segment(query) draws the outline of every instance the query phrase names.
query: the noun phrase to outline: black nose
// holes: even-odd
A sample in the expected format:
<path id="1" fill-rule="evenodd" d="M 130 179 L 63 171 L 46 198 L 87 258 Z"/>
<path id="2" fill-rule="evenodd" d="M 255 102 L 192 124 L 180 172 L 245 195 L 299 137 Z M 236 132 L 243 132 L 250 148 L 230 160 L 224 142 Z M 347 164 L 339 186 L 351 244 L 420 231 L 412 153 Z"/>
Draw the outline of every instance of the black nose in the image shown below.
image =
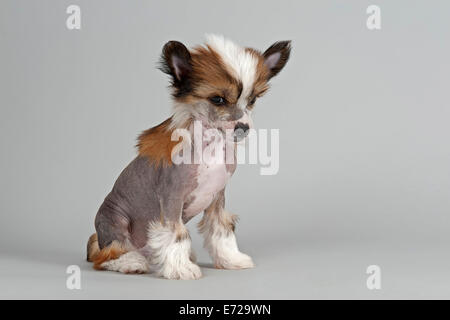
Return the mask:
<path id="1" fill-rule="evenodd" d="M 247 124 L 243 124 L 245 123 L 238 122 L 235 127 L 234 130 L 235 131 L 239 130 L 240 128 L 243 132 L 247 132 L 249 129 L 249 125 Z"/>
<path id="2" fill-rule="evenodd" d="M 236 142 L 241 140 L 245 138 L 247 136 L 249 128 L 249 126 L 250 125 L 239 122 L 238 122 L 235 127 L 234 130 L 234 139 Z"/>

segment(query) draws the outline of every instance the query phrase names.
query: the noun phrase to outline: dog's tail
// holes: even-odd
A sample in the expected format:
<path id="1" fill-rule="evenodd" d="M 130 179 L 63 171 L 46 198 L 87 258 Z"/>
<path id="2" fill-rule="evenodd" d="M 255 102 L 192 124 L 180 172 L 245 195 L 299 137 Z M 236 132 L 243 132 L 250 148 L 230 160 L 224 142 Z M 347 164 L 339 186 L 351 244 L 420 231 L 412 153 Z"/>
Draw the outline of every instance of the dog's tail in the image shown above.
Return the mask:
<path id="1" fill-rule="evenodd" d="M 110 245 L 107 246 L 102 249 L 100 249 L 98 241 L 98 237 L 95 232 L 89 239 L 87 245 L 87 262 L 94 262 L 94 269 L 103 270 L 102 264 L 107 261 L 117 259 L 128 251 L 126 248 L 117 241 L 113 241 Z"/>
<path id="2" fill-rule="evenodd" d="M 87 245 L 87 261 L 90 262 L 94 262 L 95 258 L 98 254 L 100 252 L 100 248 L 99 247 L 97 233 L 93 233 L 89 238 Z"/>

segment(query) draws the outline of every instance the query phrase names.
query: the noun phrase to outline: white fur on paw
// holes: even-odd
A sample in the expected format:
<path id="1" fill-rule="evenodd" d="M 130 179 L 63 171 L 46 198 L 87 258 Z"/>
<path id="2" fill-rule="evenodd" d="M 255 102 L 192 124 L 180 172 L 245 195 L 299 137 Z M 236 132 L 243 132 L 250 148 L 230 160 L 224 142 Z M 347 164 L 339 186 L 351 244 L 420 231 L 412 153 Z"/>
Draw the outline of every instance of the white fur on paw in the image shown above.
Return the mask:
<path id="1" fill-rule="evenodd" d="M 251 257 L 245 254 L 238 251 L 232 254 L 230 254 L 225 257 L 217 257 L 215 263 L 216 268 L 229 269 L 246 269 L 255 267 L 255 266 Z"/>
<path id="2" fill-rule="evenodd" d="M 166 266 L 163 271 L 161 275 L 166 278 L 168 279 L 189 280 L 195 280 L 201 278 L 202 274 L 200 267 L 190 261 L 189 261 L 182 265 L 168 267 Z"/>
<path id="3" fill-rule="evenodd" d="M 106 270 L 115 271 L 127 274 L 131 274 L 136 273 L 140 274 L 149 272 L 149 264 L 146 258 L 142 255 L 137 252 L 128 252 L 117 259 L 108 261 L 102 264 L 102 268 Z"/>

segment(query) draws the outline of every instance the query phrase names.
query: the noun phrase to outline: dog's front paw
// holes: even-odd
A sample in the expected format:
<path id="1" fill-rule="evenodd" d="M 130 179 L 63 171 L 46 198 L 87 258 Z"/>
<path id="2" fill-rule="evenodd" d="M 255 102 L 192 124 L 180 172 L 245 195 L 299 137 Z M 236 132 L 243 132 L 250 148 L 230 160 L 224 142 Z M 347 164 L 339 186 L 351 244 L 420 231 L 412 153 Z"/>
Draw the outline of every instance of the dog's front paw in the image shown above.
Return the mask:
<path id="1" fill-rule="evenodd" d="M 234 253 L 226 256 L 227 257 L 221 256 L 223 257 L 217 257 L 215 260 L 215 267 L 221 269 L 246 269 L 255 267 L 255 266 L 251 257 L 245 254 L 238 251 Z"/>
<path id="2" fill-rule="evenodd" d="M 201 278 L 202 274 L 200 267 L 190 261 L 189 261 L 184 264 L 175 266 L 166 267 L 162 271 L 160 275 L 167 279 L 188 280 L 195 280 Z"/>

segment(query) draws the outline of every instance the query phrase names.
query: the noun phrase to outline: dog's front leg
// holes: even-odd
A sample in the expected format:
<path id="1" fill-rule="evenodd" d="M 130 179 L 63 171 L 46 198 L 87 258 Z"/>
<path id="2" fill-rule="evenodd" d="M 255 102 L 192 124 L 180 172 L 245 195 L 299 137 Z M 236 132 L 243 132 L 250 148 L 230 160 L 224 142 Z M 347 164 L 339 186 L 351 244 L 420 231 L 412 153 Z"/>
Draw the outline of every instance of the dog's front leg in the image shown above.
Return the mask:
<path id="1" fill-rule="evenodd" d="M 210 206 L 206 209 L 203 217 L 199 224 L 199 230 L 204 236 L 204 245 L 210 254 L 214 262 L 215 268 L 232 269 L 242 269 L 255 267 L 251 257 L 239 251 L 234 233 L 235 225 L 237 221 L 237 216 L 229 213 L 224 209 L 225 197 L 223 189 L 215 198 Z"/>
<path id="2" fill-rule="evenodd" d="M 191 239 L 188 231 L 181 219 L 182 202 L 178 204 L 173 201 L 167 205 L 161 205 L 161 217 L 159 221 L 154 221 L 149 224 L 147 245 L 139 251 L 149 259 L 151 271 L 157 275 L 169 279 L 180 279 L 184 280 L 199 279 L 202 274 L 200 268 L 192 260 L 193 253 L 191 246 Z"/>

